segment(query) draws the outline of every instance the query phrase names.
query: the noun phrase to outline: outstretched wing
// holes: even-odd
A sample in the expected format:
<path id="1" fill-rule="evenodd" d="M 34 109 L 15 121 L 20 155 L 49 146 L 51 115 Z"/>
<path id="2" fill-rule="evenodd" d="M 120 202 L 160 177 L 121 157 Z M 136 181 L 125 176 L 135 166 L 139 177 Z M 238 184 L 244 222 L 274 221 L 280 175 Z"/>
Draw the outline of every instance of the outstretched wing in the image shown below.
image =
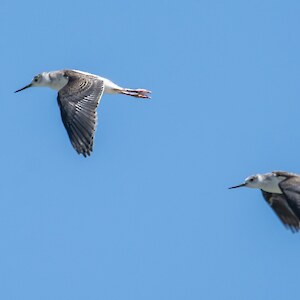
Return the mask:
<path id="1" fill-rule="evenodd" d="M 300 224 L 299 219 L 295 213 L 293 211 L 289 205 L 283 194 L 281 194 L 269 193 L 262 190 L 263 197 L 264 197 L 267 202 L 271 207 L 282 222 L 285 226 L 292 230 L 292 232 L 296 232 L 300 230 Z"/>
<path id="2" fill-rule="evenodd" d="M 95 76 L 70 70 L 66 70 L 64 75 L 68 77 L 68 84 L 58 91 L 58 104 L 60 108 L 62 120 L 72 144 L 75 149 L 79 154 L 88 155 L 92 152 L 94 135 L 97 123 L 97 114 L 96 110 L 104 90 L 104 84 L 102 80 Z"/>
<path id="3" fill-rule="evenodd" d="M 287 202 L 295 214 L 300 220 L 300 177 L 298 176 L 291 176 L 293 177 L 288 177 L 288 178 L 279 183 L 279 186 L 286 198 Z"/>

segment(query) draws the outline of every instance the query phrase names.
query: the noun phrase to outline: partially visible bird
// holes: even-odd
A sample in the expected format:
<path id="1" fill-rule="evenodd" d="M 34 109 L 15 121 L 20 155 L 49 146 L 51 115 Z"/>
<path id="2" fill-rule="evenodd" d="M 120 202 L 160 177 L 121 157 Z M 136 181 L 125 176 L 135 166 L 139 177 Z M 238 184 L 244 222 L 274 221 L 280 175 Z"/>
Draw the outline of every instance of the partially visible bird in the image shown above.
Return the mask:
<path id="1" fill-rule="evenodd" d="M 256 188 L 261 190 L 264 198 L 274 211 L 285 226 L 295 232 L 300 231 L 300 175 L 281 171 L 274 171 L 270 173 L 254 175 L 246 178 L 244 183 L 228 188 L 230 189 L 242 187 Z"/>
<path id="2" fill-rule="evenodd" d="M 143 89 L 134 89 L 122 88 L 111 81 L 105 78 L 92 74 L 76 70 L 58 70 L 60 71 L 44 72 L 35 76 L 30 84 L 14 92 L 19 92 L 30 87 L 49 87 L 58 91 L 57 101 L 60 108 L 62 120 L 72 144 L 77 152 L 85 156 L 90 155 L 93 149 L 93 142 L 95 131 L 97 124 L 97 114 L 96 110 L 101 98 L 104 93 L 111 94 L 121 94 L 139 98 L 150 98 L 150 91 Z"/>

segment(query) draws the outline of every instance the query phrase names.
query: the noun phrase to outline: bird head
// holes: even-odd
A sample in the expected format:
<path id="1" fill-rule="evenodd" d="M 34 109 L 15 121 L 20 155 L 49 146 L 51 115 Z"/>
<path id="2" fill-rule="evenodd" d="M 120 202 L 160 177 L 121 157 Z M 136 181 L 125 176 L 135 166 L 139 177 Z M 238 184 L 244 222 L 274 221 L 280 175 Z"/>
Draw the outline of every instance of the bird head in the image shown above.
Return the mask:
<path id="1" fill-rule="evenodd" d="M 261 188 L 262 175 L 258 174 L 257 175 L 253 175 L 246 178 L 244 182 L 245 183 L 240 184 L 236 186 L 231 187 L 228 189 L 232 189 L 242 187 L 257 188 Z"/>
<path id="2" fill-rule="evenodd" d="M 15 91 L 15 93 L 19 92 L 26 89 L 30 87 L 33 87 L 46 86 L 47 81 L 46 74 L 47 73 L 43 72 L 35 76 L 34 77 L 31 82 L 31 83 L 20 89 Z"/>

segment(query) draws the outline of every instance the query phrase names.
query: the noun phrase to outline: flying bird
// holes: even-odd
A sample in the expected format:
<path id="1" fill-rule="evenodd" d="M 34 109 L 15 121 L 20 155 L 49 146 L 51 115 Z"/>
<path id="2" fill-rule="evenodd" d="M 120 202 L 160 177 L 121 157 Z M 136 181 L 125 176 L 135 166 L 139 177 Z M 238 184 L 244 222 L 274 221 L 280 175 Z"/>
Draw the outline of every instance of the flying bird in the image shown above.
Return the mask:
<path id="1" fill-rule="evenodd" d="M 150 98 L 151 91 L 143 89 L 134 89 L 122 88 L 111 81 L 105 78 L 92 74 L 76 70 L 58 70 L 60 71 L 44 72 L 39 74 L 34 77 L 31 83 L 20 89 L 14 92 L 16 93 L 31 87 L 49 87 L 58 91 L 57 99 L 60 110 L 63 123 L 66 129 L 71 142 L 77 153 L 85 156 L 90 155 L 93 149 L 93 141 L 97 123 L 97 114 L 96 110 L 103 94 L 121 94 L 139 98 Z"/>
<path id="2" fill-rule="evenodd" d="M 300 175 L 281 171 L 274 171 L 274 172 L 263 174 L 259 174 L 247 177 L 243 183 L 239 185 L 228 188 L 230 189 L 244 187 L 261 189 L 264 198 L 274 211 L 285 226 L 293 232 L 298 232 L 300 229 Z"/>

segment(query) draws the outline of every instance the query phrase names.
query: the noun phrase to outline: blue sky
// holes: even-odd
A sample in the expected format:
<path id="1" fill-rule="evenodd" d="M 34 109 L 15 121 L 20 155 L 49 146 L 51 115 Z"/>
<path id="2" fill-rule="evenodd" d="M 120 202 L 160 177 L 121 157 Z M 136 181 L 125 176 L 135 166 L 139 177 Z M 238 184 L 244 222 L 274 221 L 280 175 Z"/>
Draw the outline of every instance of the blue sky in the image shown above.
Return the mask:
<path id="1" fill-rule="evenodd" d="M 300 1 L 255 0 L 251 1 L 141 1 L 80 1 L 64 2 L 56 0 L 43 2 L 30 0 L 17 3 L 4 0 L 1 4 L 1 112 L 0 125 L 2 129 L 1 155 L 0 224 L 0 299 L 56 300 L 103 299 L 109 300 L 212 299 L 287 299 L 298 296 L 298 272 L 300 265 L 300 236 L 287 231 L 264 201 L 259 191 L 247 189 L 227 190 L 229 186 L 241 183 L 248 175 L 275 170 L 283 170 L 300 173 L 299 94 L 300 57 L 299 26 Z M 78 69 L 107 77 L 123 87 L 152 89 L 154 97 L 149 101 L 122 96 L 103 96 L 98 111 L 99 121 L 93 155 L 86 159 L 77 155 L 71 146 L 60 118 L 55 92 L 49 89 L 30 89 L 17 94 L 12 92 L 28 83 L 36 73 L 66 68 Z"/>

